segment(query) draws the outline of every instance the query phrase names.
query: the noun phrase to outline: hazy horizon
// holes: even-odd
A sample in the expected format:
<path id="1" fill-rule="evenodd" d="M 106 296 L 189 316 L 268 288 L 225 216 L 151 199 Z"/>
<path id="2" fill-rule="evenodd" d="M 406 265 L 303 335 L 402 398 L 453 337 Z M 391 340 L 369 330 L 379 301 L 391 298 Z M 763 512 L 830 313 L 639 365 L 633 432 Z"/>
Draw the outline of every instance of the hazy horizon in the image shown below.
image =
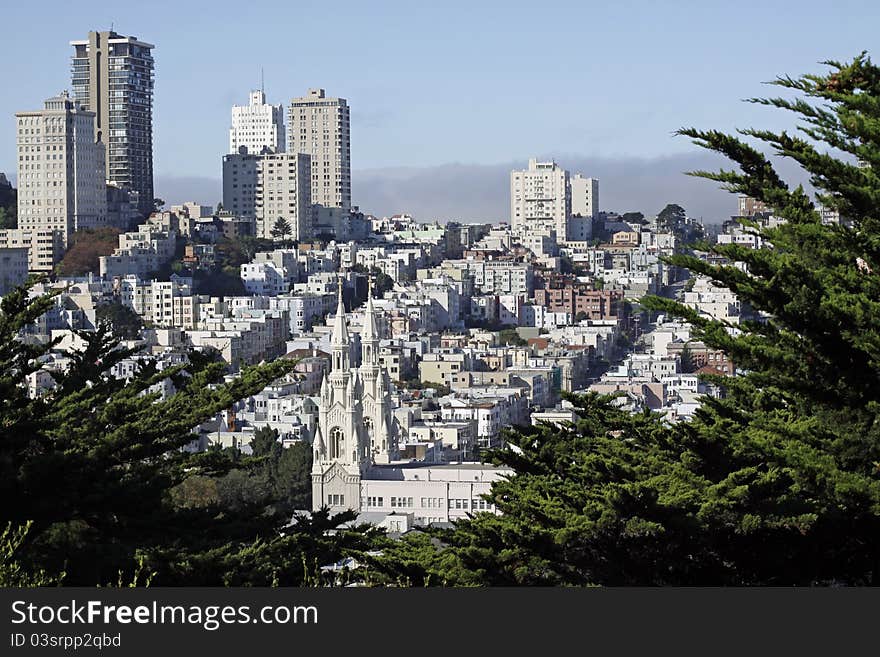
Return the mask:
<path id="1" fill-rule="evenodd" d="M 453 163 L 432 167 L 393 167 L 359 170 L 352 172 L 353 203 L 366 213 L 385 216 L 406 212 L 421 220 L 481 222 L 509 221 L 509 175 L 512 168 L 525 168 L 528 163 L 506 162 L 490 165 Z M 695 153 L 675 155 L 663 158 L 556 158 L 557 163 L 569 169 L 572 174 L 579 172 L 599 178 L 599 205 L 601 211 L 639 211 L 648 216 L 656 214 L 668 203 L 677 203 L 686 209 L 690 216 L 703 219 L 707 223 L 720 223 L 737 212 L 736 196 L 723 190 L 714 182 L 685 175 L 685 171 L 720 168 L 727 162 L 719 156 L 698 149 Z M 185 176 L 156 176 L 156 194 L 169 205 L 191 201 L 213 206 L 222 199 L 220 178 Z M 780 171 L 792 185 L 807 184 L 806 177 L 791 163 L 778 163 Z"/>

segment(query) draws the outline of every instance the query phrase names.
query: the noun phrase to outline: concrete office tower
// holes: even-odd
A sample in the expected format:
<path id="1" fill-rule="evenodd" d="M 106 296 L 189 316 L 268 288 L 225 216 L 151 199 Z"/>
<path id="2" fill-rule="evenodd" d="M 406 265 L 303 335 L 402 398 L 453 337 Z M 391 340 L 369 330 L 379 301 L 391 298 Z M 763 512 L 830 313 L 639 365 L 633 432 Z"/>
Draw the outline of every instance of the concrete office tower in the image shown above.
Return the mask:
<path id="1" fill-rule="evenodd" d="M 254 154 L 260 154 L 266 147 L 272 152 L 284 152 L 286 140 L 282 105 L 272 105 L 266 103 L 265 95 L 262 90 L 255 90 L 250 93 L 249 104 L 244 106 L 232 105 L 232 126 L 229 131 L 229 154 L 238 154 L 241 147 L 247 147 L 247 153 Z"/>
<path id="2" fill-rule="evenodd" d="M 560 167 L 554 162 L 539 162 L 535 159 L 530 159 L 528 170 L 513 170 L 510 175 L 510 200 L 511 226 L 514 234 L 538 233 L 549 234 L 549 230 L 554 230 L 560 243 L 569 241 L 568 228 L 572 205 L 568 171 Z"/>
<path id="3" fill-rule="evenodd" d="M 72 60 L 72 84 L 76 102 L 95 113 L 95 133 L 107 146 L 106 169 L 106 182 L 130 189 L 137 194 L 137 208 L 144 217 L 152 211 L 154 195 L 153 185 L 152 124 L 153 79 L 154 61 L 151 52 L 154 46 L 132 37 L 126 37 L 113 32 L 99 32 L 91 31 L 86 40 L 70 41 L 75 50 Z"/>
<path id="4" fill-rule="evenodd" d="M 255 194 L 256 236 L 273 240 L 272 231 L 278 219 L 283 218 L 290 224 L 291 233 L 284 235 L 282 239 L 297 240 L 309 239 L 312 235 L 312 214 L 310 176 L 310 159 L 308 155 L 300 153 L 281 153 L 258 156 L 256 160 L 257 185 Z"/>
<path id="5" fill-rule="evenodd" d="M 599 212 L 598 200 L 599 196 L 599 180 L 594 178 L 585 178 L 580 173 L 570 178 L 571 198 L 571 211 L 572 215 L 568 232 L 569 241 L 589 241 L 592 237 L 592 222 Z"/>
<path id="6" fill-rule="evenodd" d="M 346 99 L 325 97 L 324 89 L 310 89 L 307 96 L 293 99 L 290 105 L 287 128 L 289 153 L 305 153 L 311 156 L 312 178 L 311 190 L 312 202 L 327 207 L 339 207 L 347 210 L 351 209 L 350 136 L 350 114 Z"/>
<path id="7" fill-rule="evenodd" d="M 73 232 L 80 229 L 104 226 L 107 220 L 107 197 L 104 177 L 105 163 L 105 145 L 96 140 L 94 130 L 95 114 L 78 107 L 65 92 L 45 101 L 43 110 L 17 113 L 18 177 L 18 228 L 34 231 L 60 231 L 65 249 Z"/>

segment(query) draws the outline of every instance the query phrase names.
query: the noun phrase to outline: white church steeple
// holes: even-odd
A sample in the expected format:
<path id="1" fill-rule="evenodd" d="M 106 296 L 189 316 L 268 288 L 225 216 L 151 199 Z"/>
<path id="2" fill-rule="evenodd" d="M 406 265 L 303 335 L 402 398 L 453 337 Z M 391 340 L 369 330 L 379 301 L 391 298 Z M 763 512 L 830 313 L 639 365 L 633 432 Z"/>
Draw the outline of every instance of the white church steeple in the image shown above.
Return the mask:
<path id="1" fill-rule="evenodd" d="M 379 337 L 371 290 L 368 295 L 361 341 L 364 351 L 363 364 L 358 368 L 352 368 L 350 361 L 350 338 L 346 321 L 340 280 L 338 304 L 331 337 L 331 373 L 321 381 L 319 417 L 313 448 L 314 458 L 312 473 L 314 510 L 328 505 L 334 513 L 349 509 L 360 510 L 360 480 L 363 475 L 378 464 L 390 463 L 398 458 L 396 427 L 392 417 L 387 375 L 378 358 Z"/>
<path id="2" fill-rule="evenodd" d="M 347 372 L 350 365 L 350 344 L 348 331 L 345 318 L 345 310 L 342 292 L 342 280 L 340 277 L 338 285 L 338 304 L 334 322 L 331 340 L 332 361 L 332 370 L 335 372 Z"/>
<path id="3" fill-rule="evenodd" d="M 373 366 L 378 365 L 378 348 L 379 340 L 372 294 L 372 282 L 369 280 L 368 287 L 368 298 L 367 298 L 363 328 L 361 335 L 361 341 L 363 357 L 362 359 L 363 363 Z"/>

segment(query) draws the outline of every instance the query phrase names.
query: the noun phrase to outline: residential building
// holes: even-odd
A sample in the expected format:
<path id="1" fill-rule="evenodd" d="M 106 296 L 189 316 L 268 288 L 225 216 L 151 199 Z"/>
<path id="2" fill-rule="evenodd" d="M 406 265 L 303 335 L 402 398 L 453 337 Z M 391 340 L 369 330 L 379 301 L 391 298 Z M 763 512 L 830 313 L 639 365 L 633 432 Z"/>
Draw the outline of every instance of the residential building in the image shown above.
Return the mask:
<path id="1" fill-rule="evenodd" d="M 571 209 L 572 215 L 594 218 L 598 216 L 599 210 L 599 183 L 598 179 L 584 177 L 579 173 L 570 178 L 571 194 Z"/>
<path id="2" fill-rule="evenodd" d="M 199 324 L 201 303 L 208 298 L 194 295 L 189 284 L 180 280 L 162 281 L 153 280 L 142 282 L 138 275 L 132 274 L 119 278 L 115 283 L 115 290 L 121 303 L 130 308 L 145 320 L 158 327 L 171 327 L 191 330 Z"/>
<path id="3" fill-rule="evenodd" d="M 535 304 L 546 308 L 552 312 L 561 312 L 568 313 L 573 318 L 579 317 L 593 320 L 604 319 L 615 319 L 623 315 L 623 295 L 620 291 L 612 290 L 593 290 L 587 285 L 568 281 L 564 284 L 546 283 L 540 288 L 535 289 L 534 296 Z"/>
<path id="4" fill-rule="evenodd" d="M 50 272 L 60 260 L 64 252 L 63 235 L 62 231 L 49 229 L 35 229 L 17 228 L 0 230 L 0 249 L 6 249 L 23 247 L 28 249 L 28 270 L 34 272 Z"/>
<path id="5" fill-rule="evenodd" d="M 747 217 L 752 217 L 756 215 L 771 212 L 771 210 L 765 203 L 761 201 L 746 195 L 740 195 L 738 198 L 738 216 Z"/>
<path id="6" fill-rule="evenodd" d="M 72 86 L 76 101 L 94 114 L 94 131 L 96 139 L 107 144 L 106 169 L 105 181 L 128 188 L 137 195 L 137 206 L 142 216 L 147 217 L 153 208 L 152 106 L 153 102 L 154 72 L 153 45 L 131 36 L 122 36 L 113 31 L 90 31 L 86 40 L 71 41 L 74 51 L 72 62 Z"/>
<path id="7" fill-rule="evenodd" d="M 18 157 L 18 224 L 21 229 L 61 231 L 65 249 L 73 232 L 77 230 L 102 226 L 107 223 L 107 195 L 104 177 L 105 146 L 95 134 L 95 113 L 83 110 L 64 92 L 58 96 L 46 99 L 43 110 L 16 113 Z"/>
<path id="8" fill-rule="evenodd" d="M 211 347 L 217 350 L 233 371 L 238 371 L 241 366 L 257 364 L 262 361 L 270 361 L 284 355 L 289 331 L 289 319 L 286 310 L 255 308 L 227 308 L 222 316 L 200 317 L 197 329 L 186 332 L 186 338 L 189 345 L 205 348 Z"/>
<path id="9" fill-rule="evenodd" d="M 4 295 L 14 288 L 22 284 L 26 281 L 28 274 L 29 249 L 25 247 L 20 247 L 16 248 L 0 248 L 0 296 Z"/>
<path id="10" fill-rule="evenodd" d="M 155 272 L 164 264 L 172 258 L 175 253 L 177 234 L 174 230 L 164 231 L 148 223 L 139 226 L 137 231 L 123 233 L 118 236 L 119 245 L 110 256 L 99 256 L 100 275 L 105 278 L 122 277 L 131 274 L 143 277 Z"/>
<path id="11" fill-rule="evenodd" d="M 571 216 L 568 234 L 568 241 L 588 241 L 592 239 L 592 220 L 597 217 L 599 212 L 599 180 L 594 178 L 585 178 L 579 173 L 570 178 L 571 200 Z"/>
<path id="12" fill-rule="evenodd" d="M 244 153 L 259 154 L 266 148 L 273 152 L 285 152 L 286 138 L 282 105 L 267 104 L 265 94 L 262 90 L 251 90 L 248 105 L 233 105 L 231 113 L 232 124 L 229 131 L 229 154 L 240 154 L 242 146 L 246 149 Z"/>
<path id="13" fill-rule="evenodd" d="M 350 117 L 349 107 L 345 99 L 326 97 L 324 88 L 310 88 L 306 96 L 292 99 L 289 110 L 287 132 L 289 153 L 303 153 L 311 156 L 311 202 L 326 207 L 337 207 L 346 210 L 351 209 Z"/>
<path id="14" fill-rule="evenodd" d="M 264 154 L 256 159 L 256 187 L 255 202 L 256 236 L 272 240 L 276 222 L 283 218 L 289 224 L 291 231 L 280 238 L 300 241 L 312 237 L 313 230 L 312 200 L 311 195 L 313 186 L 309 182 L 311 167 L 311 160 L 309 155 L 298 152 Z"/>
<path id="15" fill-rule="evenodd" d="M 546 234 L 553 229 L 559 242 L 569 241 L 568 227 L 572 211 L 572 198 L 569 183 L 569 173 L 552 161 L 542 162 L 530 158 L 528 170 L 513 170 L 510 175 L 510 224 L 514 233 L 518 235 L 536 231 Z"/>
<path id="16" fill-rule="evenodd" d="M 222 166 L 222 199 L 223 209 L 232 215 L 246 220 L 255 221 L 257 208 L 258 168 L 262 155 L 248 153 L 243 146 L 241 151 L 237 153 L 224 155 Z"/>
<path id="17" fill-rule="evenodd" d="M 368 223 L 363 214 L 356 206 L 349 211 L 342 208 L 328 207 L 319 204 L 314 206 L 314 216 L 313 237 L 334 239 L 338 242 L 342 241 L 355 240 L 359 241 L 366 240 L 368 233 Z"/>
<path id="18" fill-rule="evenodd" d="M 282 309 L 288 311 L 290 326 L 290 332 L 294 335 L 299 335 L 312 330 L 314 324 L 322 320 L 332 309 L 332 305 L 335 300 L 334 294 L 327 294 L 296 293 L 298 294 L 285 294 L 269 297 L 269 307 L 273 309 Z"/>
<path id="19" fill-rule="evenodd" d="M 274 296 L 289 292 L 293 284 L 298 282 L 300 268 L 297 251 L 290 249 L 278 249 L 271 252 L 258 252 L 250 263 L 240 265 L 240 275 L 246 290 L 251 294 Z"/>

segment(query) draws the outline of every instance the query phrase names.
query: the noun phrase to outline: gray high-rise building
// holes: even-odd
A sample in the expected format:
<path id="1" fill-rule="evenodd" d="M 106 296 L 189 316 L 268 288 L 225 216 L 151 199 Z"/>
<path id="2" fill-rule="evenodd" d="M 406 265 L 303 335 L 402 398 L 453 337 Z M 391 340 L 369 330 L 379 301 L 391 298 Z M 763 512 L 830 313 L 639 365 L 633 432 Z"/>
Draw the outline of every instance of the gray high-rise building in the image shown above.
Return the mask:
<path id="1" fill-rule="evenodd" d="M 311 202 L 326 207 L 335 207 L 351 210 L 350 115 L 346 99 L 325 97 L 324 88 L 309 89 L 307 96 L 292 99 L 289 109 L 287 132 L 289 153 L 303 153 L 311 156 Z"/>
<path id="2" fill-rule="evenodd" d="M 87 40 L 70 41 L 75 50 L 72 60 L 72 86 L 76 102 L 95 114 L 95 135 L 107 145 L 106 168 L 106 182 L 127 188 L 137 194 L 137 208 L 146 216 L 153 208 L 152 108 L 154 78 L 153 45 L 131 37 L 122 36 L 112 31 L 99 32 L 90 31 Z"/>

